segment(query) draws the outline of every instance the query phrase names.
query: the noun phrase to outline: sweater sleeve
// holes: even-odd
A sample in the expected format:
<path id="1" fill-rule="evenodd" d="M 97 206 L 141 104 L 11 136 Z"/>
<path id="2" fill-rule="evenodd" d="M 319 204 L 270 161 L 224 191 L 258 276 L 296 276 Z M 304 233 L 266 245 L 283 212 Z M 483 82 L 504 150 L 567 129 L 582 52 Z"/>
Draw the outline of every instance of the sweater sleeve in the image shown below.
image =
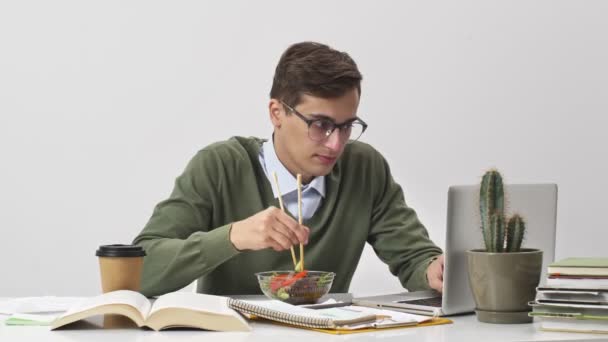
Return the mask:
<path id="1" fill-rule="evenodd" d="M 229 240 L 231 224 L 218 227 L 210 227 L 211 221 L 213 198 L 216 194 L 217 169 L 213 166 L 219 164 L 210 153 L 203 150 L 198 153 L 189 163 L 185 170 L 176 180 L 173 191 L 168 199 L 161 202 L 156 206 L 150 219 L 140 234 L 134 239 L 134 243 L 143 247 L 147 254 L 144 259 L 141 292 L 147 296 L 159 295 L 183 288 L 199 277 L 208 273 L 224 262 L 239 253 Z"/>
<path id="2" fill-rule="evenodd" d="M 391 273 L 397 276 L 404 287 L 411 291 L 429 289 L 426 273 L 428 266 L 443 251 L 430 240 L 427 230 L 419 220 L 414 210 L 406 205 L 402 189 L 396 182 L 391 175 L 387 162 L 378 153 L 378 158 L 374 163 L 374 172 L 376 177 L 371 223 L 368 241 L 372 246 L 379 258 L 388 265 Z"/>

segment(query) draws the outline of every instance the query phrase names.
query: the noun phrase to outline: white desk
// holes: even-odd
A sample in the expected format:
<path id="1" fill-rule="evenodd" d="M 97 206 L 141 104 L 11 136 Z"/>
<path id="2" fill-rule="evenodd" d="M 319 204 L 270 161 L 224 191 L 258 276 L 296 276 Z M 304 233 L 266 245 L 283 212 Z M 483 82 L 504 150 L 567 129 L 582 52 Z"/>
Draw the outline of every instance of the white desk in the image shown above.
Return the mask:
<path id="1" fill-rule="evenodd" d="M 100 328 L 101 320 L 95 319 L 77 323 L 70 329 L 51 331 L 46 327 L 5 326 L 3 322 L 7 316 L 0 315 L 0 341 L 14 342 L 25 341 L 63 342 L 82 341 L 102 342 L 135 341 L 173 342 L 188 341 L 220 341 L 225 342 L 248 341 L 256 342 L 283 341 L 295 342 L 350 341 L 368 341 L 374 339 L 388 342 L 392 341 L 407 342 L 419 341 L 440 342 L 459 341 L 549 341 L 607 339 L 607 335 L 544 332 L 538 331 L 538 323 L 507 325 L 479 323 L 474 315 L 468 315 L 452 317 L 454 324 L 427 327 L 398 329 L 374 332 L 345 335 L 333 335 L 301 329 L 284 327 L 269 323 L 251 322 L 252 332 L 215 332 L 195 330 L 172 330 L 158 332 L 140 329 L 123 329 L 105 330 Z"/>

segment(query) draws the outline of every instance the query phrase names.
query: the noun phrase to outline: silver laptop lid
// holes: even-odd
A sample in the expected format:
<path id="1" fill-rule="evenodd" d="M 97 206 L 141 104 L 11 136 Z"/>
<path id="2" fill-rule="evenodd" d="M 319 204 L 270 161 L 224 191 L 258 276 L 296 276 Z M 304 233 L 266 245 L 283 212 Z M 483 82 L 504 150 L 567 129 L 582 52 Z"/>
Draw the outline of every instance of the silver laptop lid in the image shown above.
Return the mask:
<path id="1" fill-rule="evenodd" d="M 479 185 L 466 185 L 464 186 L 451 186 L 448 191 L 448 205 L 446 227 L 446 237 L 444 279 L 442 310 L 444 315 L 473 311 L 475 306 L 469 286 L 465 254 L 466 250 L 484 248 L 484 244 L 480 226 L 479 201 Z M 554 260 L 556 227 L 557 201 L 557 184 L 513 184 L 504 186 L 505 194 L 505 215 L 510 216 L 514 213 L 518 213 L 526 220 L 527 228 L 522 247 L 537 248 L 543 251 L 543 273 L 541 280 L 545 277 L 546 267 Z"/>

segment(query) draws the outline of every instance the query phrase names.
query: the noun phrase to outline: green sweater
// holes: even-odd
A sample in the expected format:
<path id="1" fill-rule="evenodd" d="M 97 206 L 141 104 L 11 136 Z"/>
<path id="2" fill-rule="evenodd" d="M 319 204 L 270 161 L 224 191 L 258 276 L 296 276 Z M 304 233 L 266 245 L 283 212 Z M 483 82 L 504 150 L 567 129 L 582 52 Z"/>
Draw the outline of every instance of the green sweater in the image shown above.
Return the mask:
<path id="1" fill-rule="evenodd" d="M 244 294 L 261 294 L 254 272 L 293 269 L 290 251 L 279 252 L 269 249 L 254 251 L 238 251 L 229 240 L 229 231 L 232 223 L 246 218 L 270 206 L 280 207 L 258 158 L 263 139 L 234 137 L 226 141 L 213 144 L 199 151 L 177 179 L 171 196 L 157 205 L 147 225 L 134 241 L 146 250 L 142 279 L 142 293 L 148 296 L 158 295 L 180 289 L 198 278 L 198 292 L 221 295 Z M 310 230 L 309 242 L 305 247 L 305 268 L 310 270 L 331 271 L 337 273 L 330 292 L 347 292 L 365 243 L 369 242 L 379 257 L 400 280 L 402 285 L 410 290 L 427 289 L 426 269 L 433 257 L 441 254 L 441 250 L 429 240 L 428 233 L 413 210 L 406 205 L 401 187 L 392 179 L 387 161 L 374 149 L 361 141 L 347 145 L 332 171 L 326 177 L 326 196 L 312 218 L 303 222 Z"/>

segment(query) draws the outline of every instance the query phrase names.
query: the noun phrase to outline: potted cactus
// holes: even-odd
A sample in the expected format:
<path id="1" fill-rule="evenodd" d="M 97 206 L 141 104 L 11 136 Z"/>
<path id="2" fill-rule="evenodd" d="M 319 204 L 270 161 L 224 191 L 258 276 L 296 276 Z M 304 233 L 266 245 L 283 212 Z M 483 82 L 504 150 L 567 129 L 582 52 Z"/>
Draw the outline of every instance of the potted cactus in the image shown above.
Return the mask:
<path id="1" fill-rule="evenodd" d="M 483 177 L 480 188 L 479 205 L 480 209 L 481 227 L 485 249 L 478 249 L 467 251 L 467 262 L 469 281 L 476 305 L 476 313 L 479 321 L 491 323 L 527 323 L 532 322 L 532 318 L 527 315 L 530 310 L 528 302 L 534 300 L 536 287 L 539 282 L 542 269 L 542 250 L 521 247 L 525 235 L 526 227 L 524 219 L 516 213 L 508 219 L 505 215 L 504 206 L 505 201 L 502 177 L 497 170 L 489 170 Z"/>

